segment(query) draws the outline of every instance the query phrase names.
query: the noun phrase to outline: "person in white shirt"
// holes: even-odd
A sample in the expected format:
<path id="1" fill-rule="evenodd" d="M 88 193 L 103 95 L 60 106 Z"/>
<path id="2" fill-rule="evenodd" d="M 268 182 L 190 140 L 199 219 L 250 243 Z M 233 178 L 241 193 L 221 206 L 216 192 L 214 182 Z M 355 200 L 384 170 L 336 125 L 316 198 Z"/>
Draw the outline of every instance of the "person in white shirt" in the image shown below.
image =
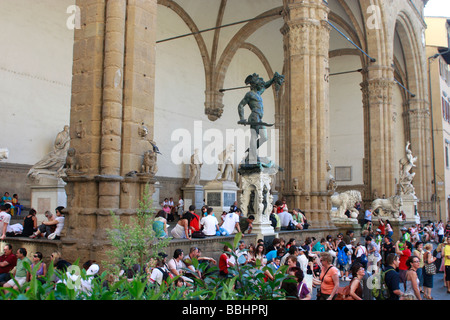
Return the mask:
<path id="1" fill-rule="evenodd" d="M 65 218 L 62 212 L 63 209 L 64 211 L 64 206 L 60 206 L 55 209 L 56 214 L 56 218 L 52 220 L 46 221 L 44 221 L 41 225 L 48 226 L 56 225 L 56 228 L 54 232 L 50 234 L 45 234 L 45 236 L 49 239 L 54 240 L 52 239 L 58 240 L 60 239 L 62 228 L 63 230 Z M 30 238 L 33 238 L 40 237 L 44 229 L 39 228 Z"/>
<path id="2" fill-rule="evenodd" d="M 0 206 L 0 224 L 1 240 L 4 240 L 6 236 L 7 228 L 10 222 L 11 216 L 9 213 L 10 211 L 11 205 L 9 204 L 4 204 Z"/>
<path id="3" fill-rule="evenodd" d="M 297 229 L 302 229 L 301 224 L 300 224 L 294 220 L 292 214 L 286 210 L 281 211 L 278 215 L 280 219 L 281 226 L 281 230 L 287 230 L 290 224 L 292 224 Z"/>
<path id="4" fill-rule="evenodd" d="M 231 212 L 229 213 L 223 217 L 223 221 L 222 228 L 229 234 L 235 233 L 234 232 L 234 231 L 236 228 L 237 232 L 242 232 L 240 231 L 239 220 L 239 214 L 238 216 L 235 212 Z"/>
<path id="5" fill-rule="evenodd" d="M 176 249 L 173 254 L 173 258 L 169 261 L 167 266 L 173 277 L 180 276 L 186 281 L 189 286 L 193 281 L 193 280 L 185 276 L 184 275 L 185 271 L 183 269 L 187 268 L 186 264 L 183 261 L 184 253 L 182 249 Z"/>
<path id="6" fill-rule="evenodd" d="M 205 216 L 201 219 L 200 223 L 203 227 L 203 233 L 207 236 L 215 236 L 216 234 L 219 230 L 219 224 L 217 219 L 214 215 L 213 212 L 213 208 L 208 208 L 206 212 L 206 216 Z"/>
<path id="7" fill-rule="evenodd" d="M 237 259 L 238 264 L 241 265 L 247 264 L 248 260 L 248 250 L 246 249 L 246 245 L 244 241 L 240 239 L 238 247 L 235 251 L 235 252 Z"/>
<path id="8" fill-rule="evenodd" d="M 165 279 L 165 274 L 168 274 L 169 270 L 166 264 L 166 260 L 167 254 L 160 252 L 157 259 L 156 266 L 152 269 L 151 274 L 149 280 L 152 284 L 156 282 L 159 286 Z"/>
<path id="9" fill-rule="evenodd" d="M 309 263 L 308 258 L 306 255 L 306 251 L 304 248 L 300 247 L 299 248 L 299 253 L 297 257 L 297 261 L 298 261 L 300 265 L 300 268 L 303 272 L 305 276 L 307 273 L 308 261 Z"/>
<path id="10" fill-rule="evenodd" d="M 180 219 L 184 212 L 184 201 L 180 195 L 177 208 L 177 212 Z"/>

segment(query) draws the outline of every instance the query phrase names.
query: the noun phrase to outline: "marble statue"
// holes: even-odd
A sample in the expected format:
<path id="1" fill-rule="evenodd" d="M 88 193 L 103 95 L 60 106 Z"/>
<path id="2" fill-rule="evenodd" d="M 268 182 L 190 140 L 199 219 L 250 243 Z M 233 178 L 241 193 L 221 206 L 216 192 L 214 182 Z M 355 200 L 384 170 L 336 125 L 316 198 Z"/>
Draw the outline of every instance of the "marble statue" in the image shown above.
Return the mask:
<path id="1" fill-rule="evenodd" d="M 9 150 L 6 148 L 0 148 L 0 160 L 8 159 L 9 155 Z"/>
<path id="2" fill-rule="evenodd" d="M 218 157 L 218 173 L 216 176 L 215 180 L 235 181 L 235 174 L 233 156 L 235 150 L 233 144 L 229 144 L 224 151 L 221 152 Z"/>
<path id="3" fill-rule="evenodd" d="M 34 165 L 29 171 L 27 175 L 30 179 L 35 180 L 39 180 L 39 174 L 45 174 L 52 175 L 56 176 L 57 174 L 62 168 L 65 165 L 67 154 L 70 144 L 69 126 L 67 124 L 62 131 L 57 134 L 52 151 L 48 153 L 45 157 Z"/>
<path id="4" fill-rule="evenodd" d="M 152 150 L 149 150 L 144 153 L 143 163 L 141 167 L 141 173 L 155 175 L 158 170 L 157 163 L 157 157 L 156 152 Z"/>
<path id="5" fill-rule="evenodd" d="M 328 160 L 326 163 L 327 167 L 327 190 L 335 192 L 337 187 L 336 181 L 334 177 L 331 173 L 331 169 L 332 169 L 331 165 Z"/>
<path id="6" fill-rule="evenodd" d="M 371 206 L 373 210 L 373 214 L 376 216 L 385 217 L 391 217 L 398 218 L 401 207 L 403 203 L 402 198 L 398 195 L 396 195 L 386 199 L 376 199 L 373 201 Z"/>
<path id="7" fill-rule="evenodd" d="M 334 217 L 341 218 L 348 218 L 344 213 L 349 209 L 351 218 L 356 218 L 359 213 L 355 208 L 355 204 L 362 201 L 361 192 L 354 190 L 350 190 L 339 194 L 335 194 L 331 196 L 331 200 L 332 206 L 337 207 L 338 209 Z"/>
<path id="8" fill-rule="evenodd" d="M 200 162 L 198 154 L 199 150 L 195 148 L 194 152 L 191 156 L 189 168 L 189 179 L 187 185 L 200 185 L 200 181 L 201 169 L 202 163 Z"/>
<path id="9" fill-rule="evenodd" d="M 411 142 L 407 142 L 405 150 L 405 157 L 400 160 L 399 163 L 400 167 L 399 180 L 398 182 L 400 194 L 410 194 L 414 195 L 415 193 L 414 187 L 412 183 L 413 177 L 414 179 L 415 173 L 410 172 L 411 169 L 416 166 L 415 163 L 418 157 L 413 157 L 411 150 L 409 148 Z"/>
<path id="10" fill-rule="evenodd" d="M 262 121 L 264 113 L 263 101 L 261 96 L 267 88 L 274 84 L 277 91 L 284 81 L 284 76 L 280 75 L 276 72 L 271 80 L 266 82 L 256 73 L 248 76 L 245 80 L 245 84 L 250 86 L 250 90 L 239 103 L 238 108 L 239 119 L 238 124 L 245 125 L 250 125 L 251 131 L 250 144 L 247 157 L 245 161 L 248 164 L 256 164 L 260 163 L 270 167 L 270 161 L 268 164 L 266 160 L 262 161 L 258 156 L 258 150 L 262 144 L 264 144 L 268 139 L 266 126 L 272 126 L 272 124 L 267 124 Z M 244 116 L 244 108 L 247 104 L 251 111 L 251 113 L 247 121 Z"/>
<path id="11" fill-rule="evenodd" d="M 73 148 L 69 148 L 67 152 L 67 155 L 65 165 L 66 170 L 79 170 L 79 163 L 78 158 L 76 155 L 76 150 Z"/>

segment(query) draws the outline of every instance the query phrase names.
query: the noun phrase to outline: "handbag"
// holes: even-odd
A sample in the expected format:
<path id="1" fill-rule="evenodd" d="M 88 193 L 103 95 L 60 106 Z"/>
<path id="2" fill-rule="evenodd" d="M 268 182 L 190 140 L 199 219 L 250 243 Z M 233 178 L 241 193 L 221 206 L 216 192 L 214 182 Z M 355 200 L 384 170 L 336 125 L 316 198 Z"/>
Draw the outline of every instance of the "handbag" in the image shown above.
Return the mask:
<path id="1" fill-rule="evenodd" d="M 204 238 L 207 236 L 201 231 L 196 231 L 192 232 L 192 238 Z"/>
<path id="2" fill-rule="evenodd" d="M 51 240 L 54 240 L 56 236 L 56 233 L 54 232 L 50 234 L 49 234 L 47 238 Z"/>
<path id="3" fill-rule="evenodd" d="M 425 273 L 428 275 L 435 275 L 437 271 L 436 265 L 433 263 L 427 264 L 429 263 L 425 264 Z"/>
<path id="4" fill-rule="evenodd" d="M 434 263 L 429 263 L 425 262 L 424 269 L 426 270 L 424 270 L 427 275 L 435 275 L 437 272 L 436 264 Z M 426 261 L 428 261 L 428 258 L 429 252 L 427 252 L 427 257 Z"/>
<path id="5" fill-rule="evenodd" d="M 339 287 L 336 294 L 335 300 L 354 300 L 353 297 L 350 296 L 350 292 L 351 284 L 348 285 L 344 287 Z"/>

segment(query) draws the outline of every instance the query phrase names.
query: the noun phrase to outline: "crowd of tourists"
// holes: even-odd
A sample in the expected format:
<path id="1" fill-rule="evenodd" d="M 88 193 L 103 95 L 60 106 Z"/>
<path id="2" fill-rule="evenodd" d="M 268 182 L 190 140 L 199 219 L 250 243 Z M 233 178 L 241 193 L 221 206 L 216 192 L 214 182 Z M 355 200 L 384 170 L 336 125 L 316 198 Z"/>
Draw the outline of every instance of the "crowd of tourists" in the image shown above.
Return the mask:
<path id="1" fill-rule="evenodd" d="M 202 264 L 217 267 L 216 277 L 234 277 L 237 265 L 249 265 L 264 272 L 264 281 L 274 281 L 274 275 L 281 270 L 280 266 L 287 265 L 286 273 L 293 278 L 295 282 L 283 282 L 278 288 L 289 299 L 311 300 L 314 292 L 317 300 L 370 300 L 381 297 L 392 300 L 433 299 L 432 292 L 435 275 L 443 271 L 444 285 L 450 294 L 450 221 L 445 225 L 440 221 L 436 223 L 430 222 L 401 228 L 401 235 L 396 240 L 390 221 L 379 219 L 375 227 L 371 220 L 365 219 L 361 233 L 356 234 L 352 230 L 318 239 L 309 236 L 305 240 L 276 238 L 270 244 L 260 239 L 255 243 L 247 243 L 244 236 L 236 249 L 225 246 L 218 260 L 202 256 L 200 248 L 192 247 L 186 255 L 182 249 L 176 249 L 171 258 L 163 252 L 147 263 L 144 269 L 148 282 L 159 285 L 169 277 L 177 279 L 176 287 L 191 286 L 195 277 L 202 277 L 201 268 L 195 268 L 194 258 Z M 192 205 L 181 215 L 172 229 L 168 233 L 167 220 L 167 210 L 159 210 L 152 225 L 157 238 L 169 237 L 189 239 L 252 232 L 253 215 L 244 218 L 236 203 L 230 207 L 230 212 L 224 212 L 219 223 L 211 208 L 203 206 L 199 216 Z M 45 277 L 47 267 L 41 252 L 35 252 L 29 260 L 26 248 L 18 248 L 14 251 L 10 244 L 5 244 L 0 261 L 0 284 L 5 287 L 18 287 L 30 280 L 31 275 L 24 267 L 23 262 L 27 261 L 33 268 L 38 267 L 37 277 Z M 286 230 L 307 229 L 309 225 L 301 210 L 295 210 L 297 217 L 287 209 L 284 201 L 277 201 L 271 213 L 278 218 L 273 225 L 276 230 Z M 56 217 L 47 216 L 49 223 L 32 227 L 30 238 L 47 237 L 56 233 L 55 229 L 64 224 L 63 207 L 57 207 L 55 211 Z M 5 230 L 11 207 L 7 202 L 0 207 L 1 230 Z M 50 256 L 56 267 L 62 270 L 70 265 L 57 251 Z M 83 267 L 92 275 L 98 273 L 100 266 L 94 261 L 87 261 Z M 122 274 L 131 280 L 135 272 L 123 269 Z M 378 288 L 373 286 L 374 277 L 378 278 Z M 282 217 L 287 212 L 289 217 Z"/>

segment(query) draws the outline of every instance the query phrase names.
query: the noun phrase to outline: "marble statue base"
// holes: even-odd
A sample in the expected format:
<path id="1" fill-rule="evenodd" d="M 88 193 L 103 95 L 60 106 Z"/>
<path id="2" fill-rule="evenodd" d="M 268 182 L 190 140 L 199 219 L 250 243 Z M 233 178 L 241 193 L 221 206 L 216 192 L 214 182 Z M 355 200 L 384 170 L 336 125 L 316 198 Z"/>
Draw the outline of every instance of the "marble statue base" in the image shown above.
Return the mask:
<path id="1" fill-rule="evenodd" d="M 204 195 L 204 187 L 201 185 L 187 185 L 181 188 L 183 192 L 184 207 L 185 211 L 188 211 L 190 205 L 194 204 L 196 208 L 196 213 L 200 212 L 203 205 Z"/>
<path id="2" fill-rule="evenodd" d="M 160 197 L 160 192 L 161 186 L 159 182 L 157 180 L 154 185 L 155 191 L 152 195 L 152 208 L 157 212 L 162 209 L 162 208 L 159 197 Z"/>
<path id="3" fill-rule="evenodd" d="M 235 181 L 221 180 L 214 180 L 209 182 L 204 186 L 205 198 L 206 205 L 213 208 L 214 213 L 219 222 L 223 211 L 229 212 L 231 206 L 233 205 L 235 201 L 238 201 L 237 196 L 239 189 Z"/>
<path id="4" fill-rule="evenodd" d="M 266 167 L 256 165 L 252 166 L 247 165 L 245 166 L 241 166 L 238 171 L 241 176 L 242 182 L 242 193 L 239 206 L 242 211 L 242 215 L 247 217 L 252 215 L 256 218 L 254 219 L 252 233 L 257 234 L 257 237 L 262 239 L 269 237 L 277 236 L 270 222 L 270 215 L 272 211 L 274 199 L 271 190 L 272 177 L 278 172 L 278 168 L 264 168 Z"/>
<path id="5" fill-rule="evenodd" d="M 37 212 L 36 218 L 37 216 L 38 225 L 47 220 L 45 216 L 45 212 L 49 211 L 55 215 L 55 208 L 59 206 L 67 207 L 67 196 L 65 191 L 65 187 L 66 183 L 60 178 L 54 177 L 44 177 L 40 176 L 39 180 L 33 180 L 30 182 L 31 196 L 31 208 L 34 208 Z"/>
<path id="6" fill-rule="evenodd" d="M 400 196 L 402 199 L 403 203 L 401 209 L 405 214 L 406 218 L 404 221 L 408 223 L 414 223 L 412 224 L 420 223 L 420 217 L 417 211 L 417 202 L 418 200 L 416 196 L 412 194 L 404 194 Z"/>

